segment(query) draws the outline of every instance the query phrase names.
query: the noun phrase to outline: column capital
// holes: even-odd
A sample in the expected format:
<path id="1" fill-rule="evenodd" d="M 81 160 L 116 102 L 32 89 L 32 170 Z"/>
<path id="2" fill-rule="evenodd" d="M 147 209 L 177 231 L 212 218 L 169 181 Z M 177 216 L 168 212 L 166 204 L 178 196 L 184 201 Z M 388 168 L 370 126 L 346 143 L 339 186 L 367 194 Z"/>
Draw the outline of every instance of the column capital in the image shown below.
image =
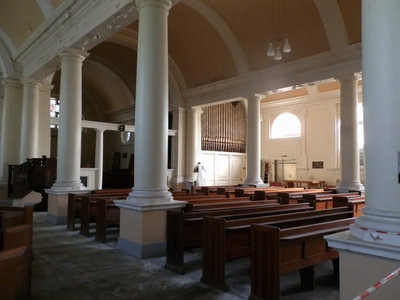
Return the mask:
<path id="1" fill-rule="evenodd" d="M 4 78 L 2 81 L 2 82 L 5 87 L 9 87 L 20 88 L 22 87 L 22 84 L 20 80 L 11 78 Z"/>
<path id="2" fill-rule="evenodd" d="M 68 48 L 67 48 L 63 50 L 63 52 L 59 54 L 60 57 L 62 61 L 72 61 L 81 62 L 81 63 L 88 57 L 90 53 L 84 51 Z"/>
<path id="3" fill-rule="evenodd" d="M 200 107 L 192 108 L 194 107 L 190 108 L 186 111 L 189 113 L 202 115 L 201 114 L 203 113 L 203 109 Z"/>
<path id="4" fill-rule="evenodd" d="M 45 83 L 40 86 L 40 91 L 51 91 L 54 87 L 54 85 L 49 84 Z"/>
<path id="5" fill-rule="evenodd" d="M 98 128 L 94 130 L 97 132 L 103 133 L 107 130 L 105 129 L 100 129 Z"/>
<path id="6" fill-rule="evenodd" d="M 143 8 L 148 7 L 154 7 L 161 8 L 167 11 L 168 12 L 172 6 L 173 4 L 173 2 L 179 2 L 175 0 L 136 0 L 136 5 L 139 11 Z"/>
<path id="7" fill-rule="evenodd" d="M 186 112 L 187 110 L 186 108 L 182 107 L 178 106 L 180 107 L 173 107 L 169 110 L 173 113 L 182 112 Z"/>
<path id="8" fill-rule="evenodd" d="M 257 94 L 252 94 L 242 97 L 245 99 L 249 102 L 254 102 L 252 101 L 259 102 L 265 97 L 265 96 L 266 95 L 255 93 Z"/>
<path id="9" fill-rule="evenodd" d="M 349 74 L 348 76 L 344 76 L 336 78 L 335 78 L 340 84 L 347 83 L 357 83 L 360 79 L 361 81 L 362 77 L 361 74 L 357 73 L 352 73 L 354 74 Z"/>
<path id="10" fill-rule="evenodd" d="M 21 83 L 25 86 L 33 87 L 36 88 L 40 88 L 43 83 L 43 81 L 32 78 L 23 78 L 22 80 L 21 78 Z"/>

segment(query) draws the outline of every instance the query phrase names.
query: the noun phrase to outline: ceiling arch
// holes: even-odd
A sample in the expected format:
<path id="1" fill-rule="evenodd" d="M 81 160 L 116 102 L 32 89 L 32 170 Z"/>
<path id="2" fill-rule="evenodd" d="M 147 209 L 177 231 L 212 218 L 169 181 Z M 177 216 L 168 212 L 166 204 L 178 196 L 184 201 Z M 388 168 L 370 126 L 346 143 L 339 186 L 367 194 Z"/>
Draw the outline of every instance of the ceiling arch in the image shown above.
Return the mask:
<path id="1" fill-rule="evenodd" d="M 53 13 L 55 9 L 51 0 L 36 0 L 36 2 L 37 2 L 45 17 L 47 18 Z"/>
<path id="2" fill-rule="evenodd" d="M 339 48 L 344 47 L 349 45 L 349 39 L 347 31 L 343 17 L 338 3 L 336 0 L 313 0 L 317 8 L 324 26 L 325 30 L 331 50 L 334 50 Z"/>
<path id="3" fill-rule="evenodd" d="M 235 35 L 231 29 L 221 16 L 214 10 L 209 6 L 200 0 L 181 0 L 180 2 L 185 4 L 191 8 L 196 11 L 206 19 L 215 29 L 219 34 L 226 44 L 233 58 L 237 68 L 239 75 L 246 74 L 250 72 L 250 68 L 248 63 L 247 58 L 238 40 Z"/>
<path id="4" fill-rule="evenodd" d="M 105 41 L 106 42 L 119 44 L 129 48 L 133 50 L 137 51 L 138 35 L 137 31 L 125 28 Z M 172 73 L 173 77 L 175 78 L 179 85 L 181 90 L 185 90 L 189 88 L 188 87 L 184 78 L 181 72 L 176 64 L 173 59 L 169 56 L 169 68 Z"/>
<path id="5" fill-rule="evenodd" d="M 95 60 L 95 59 L 89 57 L 89 58 L 85 60 L 84 64 L 89 66 L 93 66 L 99 69 L 103 72 L 104 72 L 106 76 L 108 76 L 113 79 L 113 80 L 122 90 L 125 94 L 130 104 L 134 104 L 135 102 L 134 97 L 132 94 L 125 81 L 114 71 L 100 62 Z"/>
<path id="6" fill-rule="evenodd" d="M 11 58 L 11 50 L 7 42 L 12 43 L 10 42 L 7 36 L 0 28 L 0 66 L 3 74 L 3 78 L 5 78 L 13 76 L 15 72 L 13 62 Z"/>
<path id="7" fill-rule="evenodd" d="M 5 44 L 6 48 L 9 52 L 12 55 L 16 50 L 16 49 L 10 38 L 8 36 L 2 29 L 0 26 L 0 40 Z"/>

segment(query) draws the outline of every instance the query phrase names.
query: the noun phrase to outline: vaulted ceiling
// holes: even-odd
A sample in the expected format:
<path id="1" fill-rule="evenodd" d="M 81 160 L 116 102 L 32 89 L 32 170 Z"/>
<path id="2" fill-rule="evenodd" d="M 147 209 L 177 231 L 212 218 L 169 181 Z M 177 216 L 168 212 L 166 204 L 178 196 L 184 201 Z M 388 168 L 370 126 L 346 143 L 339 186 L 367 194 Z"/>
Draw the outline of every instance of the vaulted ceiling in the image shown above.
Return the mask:
<path id="1" fill-rule="evenodd" d="M 258 71 L 274 66 L 359 43 L 361 39 L 361 0 L 197 0 L 182 0 L 171 8 L 169 16 L 169 51 L 171 72 L 177 81 L 181 91 Z M 90 50 L 90 56 L 84 64 L 84 84 L 92 93 L 97 95 L 98 111 L 109 112 L 132 104 L 135 93 L 138 20 L 112 37 Z M 0 2 L 0 41 L 12 52 L 18 50 L 52 13 L 66 0 L 15 0 Z M 283 60 L 277 61 L 266 55 L 270 41 L 282 48 L 284 40 L 276 44 L 275 38 L 288 38 L 292 49 L 291 53 L 283 53 Z"/>

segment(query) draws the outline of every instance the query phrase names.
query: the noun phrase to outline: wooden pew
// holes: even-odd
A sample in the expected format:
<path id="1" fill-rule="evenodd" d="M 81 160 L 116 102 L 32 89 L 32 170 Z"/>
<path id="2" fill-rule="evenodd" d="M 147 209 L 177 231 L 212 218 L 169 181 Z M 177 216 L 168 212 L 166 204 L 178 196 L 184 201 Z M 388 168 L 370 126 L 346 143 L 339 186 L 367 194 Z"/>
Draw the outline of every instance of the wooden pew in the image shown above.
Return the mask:
<path id="1" fill-rule="evenodd" d="M 97 210 L 96 223 L 96 231 L 95 240 L 103 243 L 107 242 L 106 236 L 107 228 L 110 227 L 119 227 L 120 223 L 120 208 L 115 205 L 114 201 L 105 199 L 97 199 L 97 207 L 96 212 Z"/>
<path id="2" fill-rule="evenodd" d="M 103 243 L 107 242 L 106 236 L 107 228 L 110 227 L 119 227 L 120 221 L 120 209 L 115 204 L 113 200 L 103 199 L 98 199 L 96 205 L 96 240 Z M 219 203 L 229 202 L 236 201 L 243 201 L 245 198 L 231 199 L 227 199 L 223 197 L 218 197 L 214 199 L 215 195 L 208 196 L 200 195 L 200 197 L 190 197 L 181 199 L 185 201 L 189 201 L 194 204 Z M 250 201 L 249 197 L 247 200 Z"/>
<path id="3" fill-rule="evenodd" d="M 302 199 L 298 199 L 298 203 L 301 203 L 308 202 L 313 206 L 315 210 L 319 210 L 324 209 L 333 208 L 333 197 L 336 196 L 360 196 L 362 192 L 350 192 L 350 193 L 328 194 L 304 194 Z"/>
<path id="4" fill-rule="evenodd" d="M 330 191 L 326 191 L 323 189 L 308 189 L 310 190 L 305 190 L 298 192 L 289 192 L 283 191 L 285 192 L 279 192 L 277 196 L 281 198 L 281 204 L 289 204 L 298 203 L 298 199 L 302 198 L 304 194 L 328 194 L 332 193 Z"/>
<path id="5" fill-rule="evenodd" d="M 68 199 L 67 222 L 67 229 L 72 231 L 76 230 L 76 220 L 77 218 L 81 218 L 81 201 L 82 197 L 91 197 L 95 198 L 106 197 L 123 196 L 128 197 L 128 193 L 117 193 L 106 192 L 102 193 L 96 194 L 91 193 L 83 194 L 79 194 L 69 193 L 68 195 Z M 101 190 L 104 191 L 111 191 L 109 190 Z"/>
<path id="6" fill-rule="evenodd" d="M 315 282 L 314 269 L 314 265 L 328 260 L 332 260 L 334 264 L 335 273 L 338 277 L 338 252 L 328 246 L 323 236 L 347 230 L 349 225 L 355 222 L 353 217 L 348 219 L 340 220 L 299 227 L 282 229 L 278 227 L 257 224 L 253 224 L 251 230 L 251 291 L 250 300 L 280 300 L 280 275 L 299 270 L 301 278 L 301 285 L 303 289 L 314 289 Z"/>
<path id="7" fill-rule="evenodd" d="M 229 188 L 221 188 L 217 189 L 217 194 L 224 194 L 228 193 L 233 197 L 237 196 L 241 196 L 242 193 L 247 194 L 252 194 L 256 191 L 264 191 L 267 193 L 275 193 L 283 191 L 303 191 L 305 187 L 296 188 L 276 187 L 257 188 L 253 187 L 240 187 L 235 189 Z"/>
<path id="8" fill-rule="evenodd" d="M 336 207 L 349 206 L 352 211 L 353 209 L 354 216 L 357 217 L 363 214 L 361 210 L 365 205 L 365 197 L 361 196 L 353 196 L 355 197 L 349 196 L 334 196 L 333 199 L 333 207 Z"/>
<path id="9" fill-rule="evenodd" d="M 128 194 L 133 191 L 131 190 L 133 189 L 104 189 L 100 190 L 95 190 L 91 191 L 91 194 L 101 195 L 116 194 Z"/>
<path id="10" fill-rule="evenodd" d="M 201 204 L 186 203 L 185 212 L 205 211 L 228 209 L 243 207 L 255 207 L 259 206 L 261 207 L 267 205 L 279 205 L 277 200 L 266 200 L 262 201 L 239 201 L 223 203 Z"/>
<path id="11" fill-rule="evenodd" d="M 0 212 L 18 212 L 22 213 L 23 223 L 26 224 L 32 224 L 33 222 L 33 206 L 18 207 L 0 206 Z"/>
<path id="12" fill-rule="evenodd" d="M 228 210 L 223 210 L 186 213 L 181 210 L 167 210 L 167 248 L 165 268 L 183 275 L 184 271 L 184 251 L 186 248 L 201 247 L 203 243 L 203 218 L 206 216 L 222 216 L 227 220 L 231 220 L 243 218 L 272 215 L 295 212 L 308 211 L 312 208 L 307 204 L 296 204 L 292 205 L 287 205 L 255 207 L 235 208 Z"/>
<path id="13" fill-rule="evenodd" d="M 0 299 L 5 300 L 24 300 L 30 298 L 30 285 L 31 279 L 30 264 L 30 260 L 27 247 L 21 247 L 8 250 L 0 251 L 0 280 L 1 284 L 0 293 Z"/>
<path id="14" fill-rule="evenodd" d="M 32 213 L 33 207 L 0 207 L 0 295 L 0 299 L 5 300 L 18 300 L 29 299 L 30 293 L 31 264 L 32 256 Z"/>
<path id="15" fill-rule="evenodd" d="M 111 202 L 114 200 L 126 200 L 127 196 L 126 195 L 122 196 L 114 196 L 114 195 L 106 198 L 102 197 L 97 197 L 99 198 L 93 197 L 83 196 L 81 199 L 81 221 L 80 234 L 85 236 L 88 237 L 90 236 L 89 230 L 89 226 L 91 222 L 95 222 L 96 221 L 97 211 L 97 201 L 102 199 L 106 199 L 106 200 Z"/>
<path id="16" fill-rule="evenodd" d="M 203 275 L 201 281 L 208 284 L 221 288 L 226 288 L 225 283 L 225 261 L 250 255 L 250 229 L 251 224 L 262 223 L 283 228 L 287 228 L 324 222 L 353 217 L 353 213 L 346 207 L 327 210 L 312 211 L 261 217 L 249 218 L 237 220 L 226 220 L 222 217 L 217 217 L 205 216 L 203 228 L 204 229 L 203 238 Z"/>

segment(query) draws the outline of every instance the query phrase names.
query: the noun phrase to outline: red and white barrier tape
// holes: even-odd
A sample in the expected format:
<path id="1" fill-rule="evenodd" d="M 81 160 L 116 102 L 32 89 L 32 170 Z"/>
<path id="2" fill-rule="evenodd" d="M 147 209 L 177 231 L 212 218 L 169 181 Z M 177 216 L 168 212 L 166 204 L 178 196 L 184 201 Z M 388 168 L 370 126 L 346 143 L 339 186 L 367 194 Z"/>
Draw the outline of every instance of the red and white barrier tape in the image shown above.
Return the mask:
<path id="1" fill-rule="evenodd" d="M 394 233 L 382 231 L 374 230 L 366 228 L 356 225 L 357 228 L 367 231 L 375 233 L 379 233 L 391 235 L 400 235 L 400 233 Z"/>
<path id="2" fill-rule="evenodd" d="M 364 292 L 352 300 L 360 300 L 365 298 L 370 295 L 370 293 L 377 289 L 390 280 L 397 276 L 400 272 L 400 268 L 399 268 L 393 272 L 389 275 L 379 281 L 369 288 Z"/>

